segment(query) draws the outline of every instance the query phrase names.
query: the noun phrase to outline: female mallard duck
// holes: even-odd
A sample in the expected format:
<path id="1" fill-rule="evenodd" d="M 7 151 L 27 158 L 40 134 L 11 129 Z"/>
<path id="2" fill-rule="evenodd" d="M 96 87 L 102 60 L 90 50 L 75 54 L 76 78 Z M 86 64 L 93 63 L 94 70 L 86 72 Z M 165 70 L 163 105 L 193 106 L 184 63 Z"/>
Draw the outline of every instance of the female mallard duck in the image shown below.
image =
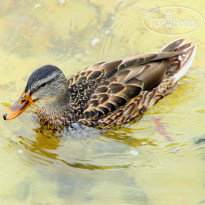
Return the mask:
<path id="1" fill-rule="evenodd" d="M 156 103 L 165 96 L 173 92 L 176 87 L 178 81 L 189 68 L 193 60 L 195 53 L 195 46 L 190 42 L 186 44 L 184 39 L 178 39 L 165 46 L 158 52 L 130 57 L 123 60 L 119 60 L 107 63 L 105 62 L 98 63 L 83 70 L 74 75 L 67 80 L 61 70 L 55 66 L 51 65 L 46 65 L 35 70 L 29 78 L 25 90 L 19 99 L 11 108 L 7 110 L 3 116 L 4 120 L 11 120 L 19 115 L 35 102 L 40 102 L 36 113 L 43 122 L 56 126 L 68 126 L 73 123 L 77 123 L 89 126 L 98 126 L 117 125 L 129 122 L 139 116 L 148 108 Z"/>

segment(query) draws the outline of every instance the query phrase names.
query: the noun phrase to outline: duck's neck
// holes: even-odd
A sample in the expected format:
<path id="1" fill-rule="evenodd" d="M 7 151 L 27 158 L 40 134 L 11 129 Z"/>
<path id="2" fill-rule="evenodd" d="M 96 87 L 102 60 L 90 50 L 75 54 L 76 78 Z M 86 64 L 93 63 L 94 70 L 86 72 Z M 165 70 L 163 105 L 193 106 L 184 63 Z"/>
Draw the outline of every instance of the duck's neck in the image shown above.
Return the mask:
<path id="1" fill-rule="evenodd" d="M 41 101 L 38 108 L 37 113 L 41 120 L 45 122 L 47 122 L 54 125 L 70 125 L 74 120 L 74 110 L 69 104 L 69 97 L 68 93 L 65 93 L 65 94 L 57 98 L 48 100 Z"/>
<path id="2" fill-rule="evenodd" d="M 69 102 L 69 97 L 65 92 L 65 94 L 57 98 L 54 98 L 46 100 L 40 101 L 40 106 L 45 109 L 49 112 L 59 112 L 67 107 Z"/>

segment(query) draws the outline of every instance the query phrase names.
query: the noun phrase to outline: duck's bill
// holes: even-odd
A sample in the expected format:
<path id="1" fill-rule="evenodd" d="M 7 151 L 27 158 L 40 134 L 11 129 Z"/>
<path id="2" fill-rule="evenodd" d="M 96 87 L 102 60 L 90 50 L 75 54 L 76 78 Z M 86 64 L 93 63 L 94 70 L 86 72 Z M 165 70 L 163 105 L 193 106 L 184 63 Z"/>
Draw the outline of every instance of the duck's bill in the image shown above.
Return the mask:
<path id="1" fill-rule="evenodd" d="M 26 92 L 28 93 L 23 93 L 22 95 L 14 105 L 5 112 L 3 116 L 4 120 L 10 120 L 15 118 L 21 114 L 22 113 L 35 102 L 31 97 L 30 95 L 30 91 Z"/>

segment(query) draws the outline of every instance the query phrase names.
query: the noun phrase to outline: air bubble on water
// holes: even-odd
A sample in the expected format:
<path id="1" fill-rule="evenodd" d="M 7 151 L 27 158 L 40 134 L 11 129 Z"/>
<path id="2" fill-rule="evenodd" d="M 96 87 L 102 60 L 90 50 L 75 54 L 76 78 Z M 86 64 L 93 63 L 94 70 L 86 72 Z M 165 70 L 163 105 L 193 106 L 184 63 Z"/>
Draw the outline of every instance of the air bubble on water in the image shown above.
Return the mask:
<path id="1" fill-rule="evenodd" d="M 38 8 L 42 6 L 40 4 L 36 4 L 35 7 L 36 8 Z"/>
<path id="2" fill-rule="evenodd" d="M 23 152 L 23 150 L 20 150 L 20 149 L 16 151 L 20 154 L 24 153 Z"/>
<path id="3" fill-rule="evenodd" d="M 94 47 L 100 40 L 100 39 L 96 37 L 97 38 L 92 39 L 91 42 L 91 46 Z"/>
<path id="4" fill-rule="evenodd" d="M 131 153 L 131 154 L 135 156 L 139 155 L 139 153 L 135 150 L 133 150 L 129 152 Z"/>
<path id="5" fill-rule="evenodd" d="M 109 30 L 107 30 L 106 29 L 105 34 L 110 34 L 112 32 Z"/>
<path id="6" fill-rule="evenodd" d="M 59 1 L 62 5 L 65 1 L 66 0 L 59 0 Z"/>
<path id="7" fill-rule="evenodd" d="M 181 197 L 179 195 L 177 199 L 180 200 L 181 200 Z"/>

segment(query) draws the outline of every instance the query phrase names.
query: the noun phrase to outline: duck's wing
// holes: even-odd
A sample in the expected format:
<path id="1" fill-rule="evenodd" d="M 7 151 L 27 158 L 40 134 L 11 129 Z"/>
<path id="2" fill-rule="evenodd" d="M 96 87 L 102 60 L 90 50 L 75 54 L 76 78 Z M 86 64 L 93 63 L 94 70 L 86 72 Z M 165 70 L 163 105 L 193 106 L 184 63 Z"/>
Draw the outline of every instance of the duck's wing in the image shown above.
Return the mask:
<path id="1" fill-rule="evenodd" d="M 94 121 L 102 118 L 106 116 L 110 113 L 126 105 L 131 100 L 139 95 L 144 91 L 150 90 L 160 83 L 168 71 L 173 73 L 180 69 L 181 60 L 180 60 L 179 56 L 186 56 L 186 55 L 192 47 L 190 43 L 181 45 L 185 41 L 182 39 L 177 40 L 179 41 L 175 41 L 163 48 L 160 52 L 141 55 L 136 56 L 121 60 L 108 63 L 101 63 L 90 67 L 83 71 L 83 74 L 86 73 L 84 77 L 88 80 L 94 79 L 99 82 L 99 85 L 92 96 L 88 103 L 88 107 L 84 111 L 84 119 L 80 120 L 86 124 L 86 121 Z"/>

